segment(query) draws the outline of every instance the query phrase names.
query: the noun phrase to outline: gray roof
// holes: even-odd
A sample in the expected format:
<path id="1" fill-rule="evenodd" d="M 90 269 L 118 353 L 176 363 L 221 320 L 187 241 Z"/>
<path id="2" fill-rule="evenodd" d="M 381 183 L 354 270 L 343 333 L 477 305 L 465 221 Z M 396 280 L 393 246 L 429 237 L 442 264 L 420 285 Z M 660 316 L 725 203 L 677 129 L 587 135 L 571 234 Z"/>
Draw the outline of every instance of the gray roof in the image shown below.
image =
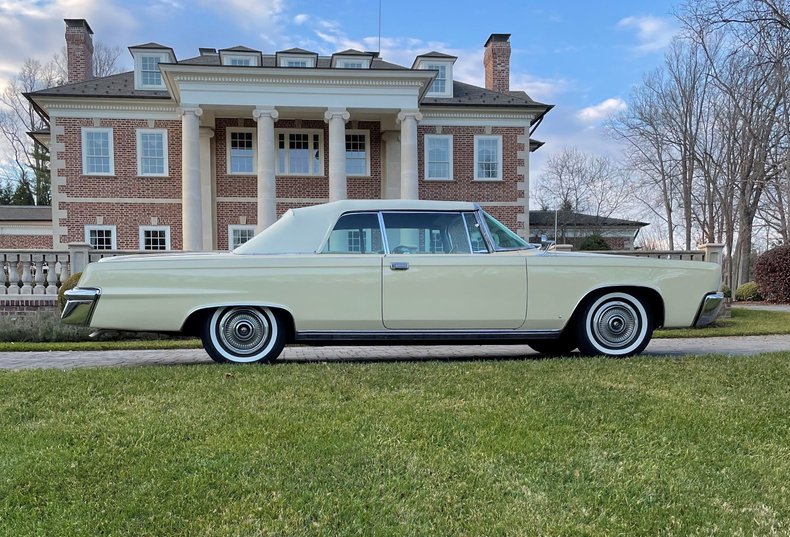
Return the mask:
<path id="1" fill-rule="evenodd" d="M 278 50 L 277 54 L 302 54 L 317 55 L 317 53 L 303 49 L 299 48 L 293 48 L 285 50 L 279 51 Z"/>
<path id="2" fill-rule="evenodd" d="M 0 205 L 0 221 L 10 222 L 13 221 L 40 221 L 44 222 L 52 220 L 52 210 L 51 206 L 22 206 Z"/>
<path id="3" fill-rule="evenodd" d="M 353 49 L 346 49 L 346 50 L 339 52 L 333 54 L 333 56 L 347 55 L 360 56 L 372 56 L 373 54 L 374 53 L 360 51 Z"/>
<path id="4" fill-rule="evenodd" d="M 37 91 L 30 94 L 36 96 L 79 96 L 102 97 L 128 97 L 162 99 L 169 99 L 171 95 L 165 90 L 135 90 L 134 85 L 134 71 L 127 72 L 89 80 Z"/>
<path id="5" fill-rule="evenodd" d="M 643 227 L 650 224 L 638 221 L 591 215 L 569 211 L 561 210 L 557 212 L 557 222 L 562 227 Z M 543 227 L 553 227 L 555 222 L 555 211 L 529 211 L 530 226 Z"/>
<path id="6" fill-rule="evenodd" d="M 259 53 L 262 51 L 257 50 L 244 46 L 238 45 L 240 46 L 229 47 L 231 48 L 220 49 L 220 52 L 246 52 Z"/>
<path id="7" fill-rule="evenodd" d="M 165 49 L 172 50 L 172 48 L 158 43 L 152 42 L 147 43 L 128 47 L 131 49 Z"/>
<path id="8" fill-rule="evenodd" d="M 417 58 L 428 57 L 440 58 L 449 59 L 457 59 L 457 57 L 436 51 L 432 51 L 427 53 L 419 55 Z"/>
<path id="9" fill-rule="evenodd" d="M 501 93 L 458 81 L 453 81 L 453 98 L 424 97 L 421 104 L 426 105 L 449 106 L 473 106 L 477 105 L 510 107 L 517 106 L 535 106 L 550 107 L 550 106 L 533 100 L 524 92 L 511 92 L 507 94 Z"/>

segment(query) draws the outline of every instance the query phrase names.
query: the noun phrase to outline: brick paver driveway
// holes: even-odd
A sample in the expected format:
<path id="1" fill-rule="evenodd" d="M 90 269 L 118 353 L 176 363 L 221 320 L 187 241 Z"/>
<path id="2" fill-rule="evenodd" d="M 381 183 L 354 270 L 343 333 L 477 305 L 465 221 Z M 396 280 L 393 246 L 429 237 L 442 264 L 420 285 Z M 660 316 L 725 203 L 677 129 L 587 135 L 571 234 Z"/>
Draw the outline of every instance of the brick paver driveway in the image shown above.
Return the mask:
<path id="1" fill-rule="evenodd" d="M 492 345 L 466 345 L 462 346 L 420 346 L 294 347 L 286 348 L 280 358 L 281 362 L 343 361 L 348 362 L 430 360 L 487 360 L 529 358 L 539 356 L 525 345 L 496 346 Z M 182 350 L 61 352 L 0 352 L 0 369 L 23 369 L 46 368 L 65 369 L 81 367 L 166 365 L 204 364 L 212 362 L 202 349 L 186 349 Z M 657 339 L 652 341 L 644 354 L 651 355 L 722 354 L 744 355 L 775 351 L 790 351 L 790 335 L 762 336 L 674 339 Z"/>

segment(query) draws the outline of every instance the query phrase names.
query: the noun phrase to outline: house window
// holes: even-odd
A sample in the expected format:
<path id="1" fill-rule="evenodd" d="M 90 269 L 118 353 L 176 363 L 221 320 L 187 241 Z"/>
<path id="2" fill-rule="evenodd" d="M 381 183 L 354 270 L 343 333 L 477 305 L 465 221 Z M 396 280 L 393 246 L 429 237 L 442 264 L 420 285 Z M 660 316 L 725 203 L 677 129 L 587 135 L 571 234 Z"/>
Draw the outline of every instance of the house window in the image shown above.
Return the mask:
<path id="1" fill-rule="evenodd" d="M 167 131 L 164 129 L 137 129 L 137 145 L 138 175 L 143 176 L 168 176 L 167 140 Z"/>
<path id="2" fill-rule="evenodd" d="M 249 175 L 254 174 L 255 166 L 255 156 L 254 152 L 255 142 L 254 129 L 228 129 L 228 174 Z"/>
<path id="3" fill-rule="evenodd" d="M 159 70 L 159 65 L 162 60 L 162 56 L 159 54 L 151 55 L 140 55 L 140 81 L 144 87 L 155 87 L 159 88 L 165 86 L 162 83 L 162 74 Z"/>
<path id="4" fill-rule="evenodd" d="M 232 57 L 228 60 L 228 65 L 235 66 L 252 66 L 252 58 Z"/>
<path id="5" fill-rule="evenodd" d="M 452 135 L 425 135 L 424 140 L 424 154 L 425 180 L 452 180 L 453 177 L 452 172 L 453 165 L 452 158 Z"/>
<path id="6" fill-rule="evenodd" d="M 368 60 L 363 60 L 341 59 L 337 61 L 336 67 L 340 68 L 355 69 L 363 69 L 368 67 Z"/>
<path id="7" fill-rule="evenodd" d="M 311 53 L 305 54 L 290 53 L 286 54 L 277 53 L 277 63 L 279 67 L 293 67 L 300 68 L 315 67 L 316 56 Z"/>
<path id="8" fill-rule="evenodd" d="M 501 136 L 475 136 L 474 156 L 475 180 L 483 181 L 502 180 L 502 140 Z"/>
<path id="9" fill-rule="evenodd" d="M 170 250 L 170 230 L 169 226 L 141 226 L 139 234 L 140 250 L 149 251 L 163 251 Z"/>
<path id="10" fill-rule="evenodd" d="M 114 175 L 113 137 L 113 133 L 112 128 L 82 128 L 82 137 L 83 175 Z"/>
<path id="11" fill-rule="evenodd" d="M 286 59 L 288 60 L 285 60 L 285 66 L 288 67 L 305 67 L 309 66 L 307 60 Z"/>
<path id="12" fill-rule="evenodd" d="M 447 64 L 426 64 L 425 68 L 438 71 L 438 73 L 431 85 L 428 92 L 430 94 L 442 94 L 446 93 L 447 83 Z"/>
<path id="13" fill-rule="evenodd" d="M 92 249 L 101 250 L 116 250 L 116 230 L 115 226 L 91 225 L 87 225 L 85 228 L 85 242 L 89 244 Z"/>
<path id="14" fill-rule="evenodd" d="M 369 131 L 346 131 L 346 175 L 370 176 L 369 157 Z"/>
<path id="15" fill-rule="evenodd" d="M 229 250 L 233 250 L 248 241 L 255 235 L 255 226 L 251 225 L 228 225 L 228 238 Z"/>
<path id="16" fill-rule="evenodd" d="M 276 130 L 278 143 L 277 150 L 277 173 L 281 175 L 323 175 L 323 168 L 322 131 L 314 130 L 304 131 Z"/>

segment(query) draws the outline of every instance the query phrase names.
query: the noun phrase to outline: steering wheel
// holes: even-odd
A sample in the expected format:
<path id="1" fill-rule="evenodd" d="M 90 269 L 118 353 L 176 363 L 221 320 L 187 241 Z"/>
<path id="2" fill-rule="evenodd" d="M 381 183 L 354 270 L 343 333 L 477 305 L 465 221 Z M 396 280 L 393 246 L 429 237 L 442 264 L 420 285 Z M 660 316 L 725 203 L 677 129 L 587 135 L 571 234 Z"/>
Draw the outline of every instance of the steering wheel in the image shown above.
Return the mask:
<path id="1" fill-rule="evenodd" d="M 393 253 L 400 254 L 409 254 L 411 253 L 411 249 L 407 246 L 403 245 L 397 245 L 392 251 Z"/>

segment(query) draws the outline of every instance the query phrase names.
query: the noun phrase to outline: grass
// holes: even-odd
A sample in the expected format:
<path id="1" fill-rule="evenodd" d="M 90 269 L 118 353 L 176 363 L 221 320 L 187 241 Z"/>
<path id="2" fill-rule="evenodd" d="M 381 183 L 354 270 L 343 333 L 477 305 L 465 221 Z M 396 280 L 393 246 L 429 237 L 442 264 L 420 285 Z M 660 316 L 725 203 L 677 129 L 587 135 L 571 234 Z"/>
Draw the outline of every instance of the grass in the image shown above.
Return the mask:
<path id="1" fill-rule="evenodd" d="M 654 334 L 653 338 L 721 337 L 726 336 L 744 336 L 790 334 L 790 312 L 754 310 L 732 307 L 730 318 L 720 318 L 713 325 L 703 328 L 696 328 L 657 330 Z"/>
<path id="2" fill-rule="evenodd" d="M 355 364 L 291 364 L 269 367 L 188 366 L 0 372 L 0 535 L 90 536 L 408 535 L 787 535 L 790 531 L 790 427 L 788 423 L 790 352 L 747 357 L 640 358 L 624 360 L 581 359 Z"/>

